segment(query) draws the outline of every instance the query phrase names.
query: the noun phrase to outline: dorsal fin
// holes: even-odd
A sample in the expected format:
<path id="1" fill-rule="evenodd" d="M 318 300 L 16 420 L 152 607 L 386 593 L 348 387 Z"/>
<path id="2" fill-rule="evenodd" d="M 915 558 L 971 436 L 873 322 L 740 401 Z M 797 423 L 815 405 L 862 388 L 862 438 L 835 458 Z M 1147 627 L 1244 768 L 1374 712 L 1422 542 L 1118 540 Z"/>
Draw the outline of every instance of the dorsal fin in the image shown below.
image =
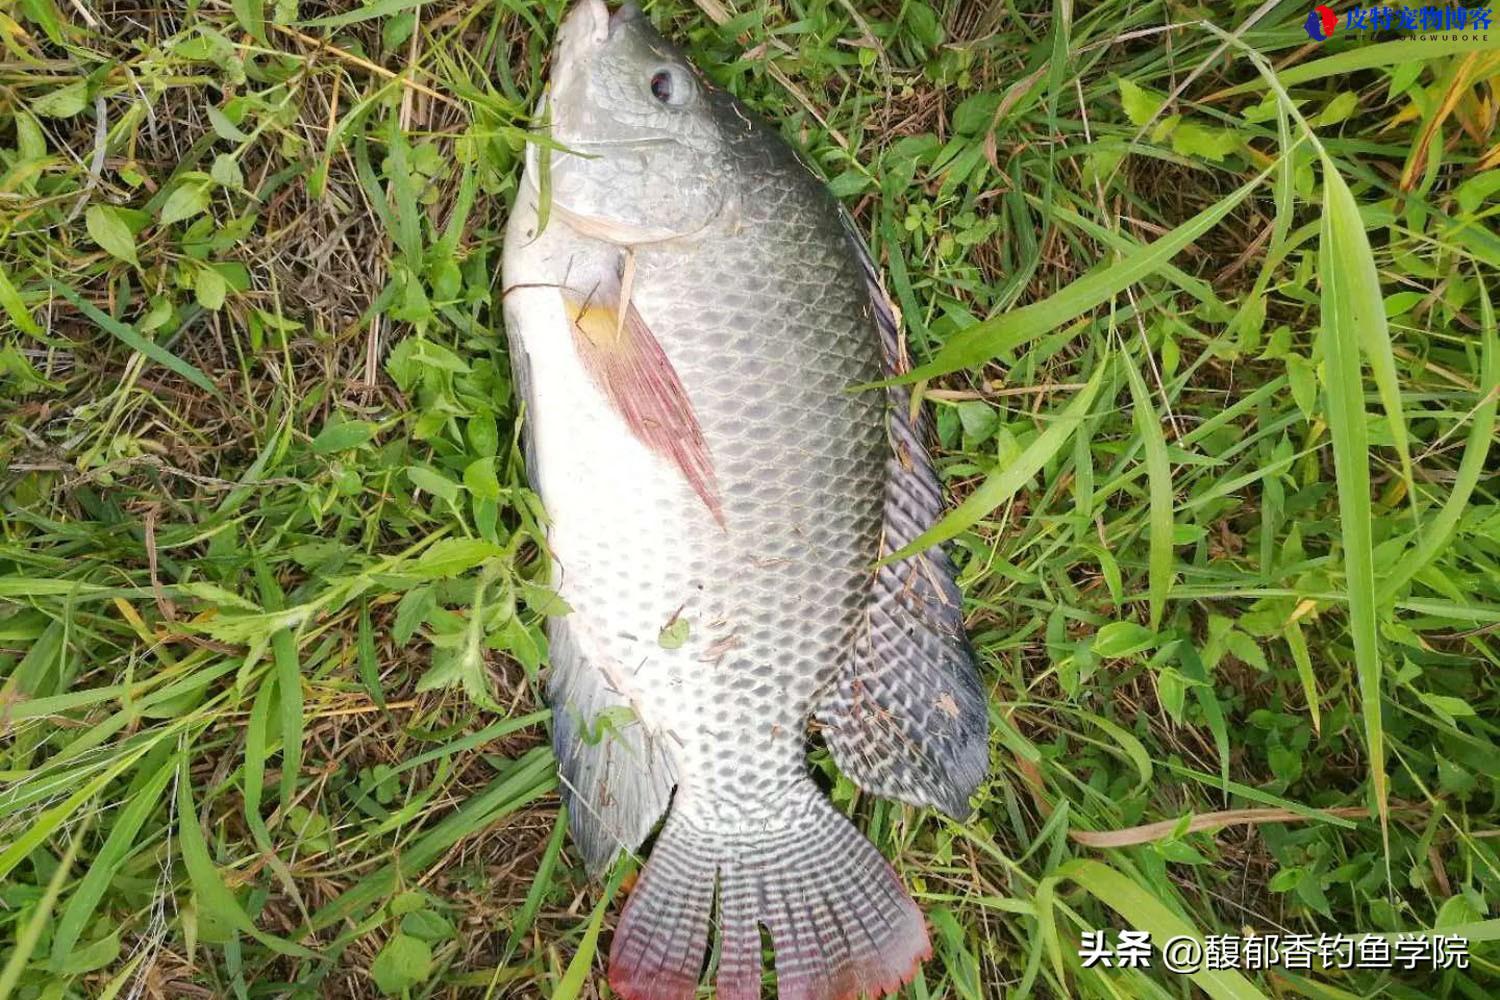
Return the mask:
<path id="1" fill-rule="evenodd" d="M 954 565 L 940 546 L 878 569 L 869 606 L 869 629 L 831 696 L 818 712 L 826 741 L 841 769 L 866 790 L 921 806 L 933 806 L 959 818 L 969 813 L 968 799 L 988 772 L 988 716 L 972 650 L 964 630 L 961 595 L 956 585 Z M 882 556 L 900 549 L 936 522 L 943 512 L 943 493 L 925 445 L 926 421 L 911 410 L 909 393 L 894 386 L 888 392 L 888 426 L 892 449 L 888 462 Z M 882 289 L 876 265 L 848 215 L 843 216 L 850 241 L 864 269 L 889 377 L 906 371 L 897 313 Z"/>

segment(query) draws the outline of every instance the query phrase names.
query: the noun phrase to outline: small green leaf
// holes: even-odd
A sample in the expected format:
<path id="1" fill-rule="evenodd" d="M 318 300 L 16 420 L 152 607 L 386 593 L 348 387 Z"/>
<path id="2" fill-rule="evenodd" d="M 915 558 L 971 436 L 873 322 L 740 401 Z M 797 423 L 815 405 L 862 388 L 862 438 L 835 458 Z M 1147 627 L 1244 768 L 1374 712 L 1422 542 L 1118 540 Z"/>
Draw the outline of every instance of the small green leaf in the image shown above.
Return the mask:
<path id="1" fill-rule="evenodd" d="M 81 948 L 75 948 L 60 962 L 56 963 L 57 971 L 64 975 L 78 975 L 105 967 L 114 962 L 119 955 L 121 946 L 118 929 L 99 940 Z"/>
<path id="2" fill-rule="evenodd" d="M 41 329 L 36 323 L 19 292 L 6 274 L 4 268 L 0 266 L 0 306 L 16 326 L 27 333 L 35 335 L 41 333 Z"/>
<path id="3" fill-rule="evenodd" d="M 184 220 L 204 211 L 209 203 L 209 187 L 203 180 L 190 180 L 182 183 L 169 195 L 162 209 L 159 221 L 163 226 Z"/>
<path id="4" fill-rule="evenodd" d="M 242 143 L 250 141 L 250 136 L 240 129 L 227 117 L 223 111 L 210 105 L 207 109 L 207 115 L 214 132 L 221 138 L 228 141 Z"/>
<path id="5" fill-rule="evenodd" d="M 390 910 L 393 916 L 403 916 L 425 908 L 428 902 L 428 898 L 425 893 L 417 890 L 409 890 L 399 894 L 392 899 L 390 905 Z"/>
<path id="6" fill-rule="evenodd" d="M 198 268 L 194 277 L 194 292 L 197 303 L 205 309 L 215 311 L 223 306 L 227 293 L 227 284 L 222 274 L 210 265 Z"/>
<path id="7" fill-rule="evenodd" d="M 424 940 L 402 933 L 398 933 L 391 936 L 370 967 L 370 973 L 380 991 L 389 995 L 395 995 L 425 980 L 431 972 L 432 960 L 431 948 Z"/>
<path id="8" fill-rule="evenodd" d="M 406 914 L 400 923 L 402 932 L 428 942 L 435 943 L 452 938 L 455 934 L 455 930 L 451 922 L 439 914 L 429 909 L 421 909 Z"/>
<path id="9" fill-rule="evenodd" d="M 459 575 L 487 560 L 504 554 L 504 550 L 491 543 L 475 539 L 443 539 L 434 544 L 422 554 L 416 565 L 422 575 L 431 578 L 451 577 Z"/>
<path id="10" fill-rule="evenodd" d="M 659 645 L 664 649 L 673 650 L 683 647 L 690 635 L 690 624 L 685 618 L 675 617 L 661 628 L 659 635 Z"/>
<path id="11" fill-rule="evenodd" d="M 1107 658 L 1118 658 L 1133 655 L 1151 648 L 1157 643 L 1157 636 L 1153 631 L 1135 622 L 1121 621 L 1110 623 L 1102 627 L 1095 635 L 1092 648 L 1097 655 Z"/>
<path id="12" fill-rule="evenodd" d="M 430 586 L 420 586 L 407 591 L 398 604 L 391 634 L 397 644 L 404 645 L 409 642 L 416 629 L 426 622 L 430 614 L 436 607 L 436 595 Z"/>
<path id="13" fill-rule="evenodd" d="M 1465 717 L 1472 717 L 1476 715 L 1475 710 L 1464 700 L 1456 697 L 1418 692 L 1418 697 L 1429 708 L 1440 715 L 1448 718 Z"/>
<path id="14" fill-rule="evenodd" d="M 1117 83 L 1120 93 L 1122 105 L 1131 123 L 1138 127 L 1143 127 L 1153 120 L 1165 103 L 1165 96 L 1140 86 L 1125 78 L 1118 78 Z"/>
<path id="15" fill-rule="evenodd" d="M 243 186 L 244 179 L 243 174 L 236 158 L 228 153 L 221 153 L 216 156 L 210 171 L 211 178 L 223 187 L 237 189 Z"/>
<path id="16" fill-rule="evenodd" d="M 464 484 L 474 497 L 481 500 L 498 500 L 500 496 L 500 489 L 495 469 L 495 460 L 491 455 L 472 461 L 465 469 L 463 476 Z"/>
<path id="17" fill-rule="evenodd" d="M 537 614 L 545 616 L 559 616 L 569 614 L 572 609 L 552 588 L 528 581 L 520 581 L 519 586 L 520 594 L 529 609 Z"/>
<path id="18" fill-rule="evenodd" d="M 1312 124 L 1319 127 L 1337 124 L 1349 118 L 1357 108 L 1358 100 L 1358 94 L 1355 90 L 1349 89 L 1340 92 L 1327 104 L 1319 115 L 1313 120 Z"/>
<path id="19" fill-rule="evenodd" d="M 35 114 L 57 118 L 66 118 L 74 116 L 81 112 L 86 105 L 87 95 L 86 83 L 81 81 L 49 91 L 31 103 L 30 110 Z"/>
<path id="20" fill-rule="evenodd" d="M 438 472 L 421 466 L 410 466 L 405 469 L 407 477 L 413 486 L 451 503 L 457 498 L 461 487 L 450 479 Z"/>
<path id="21" fill-rule="evenodd" d="M 1240 137 L 1228 130 L 1211 128 L 1186 121 L 1175 129 L 1172 135 L 1172 149 L 1180 155 L 1196 157 L 1218 163 L 1239 150 L 1242 144 Z"/>
<path id="22" fill-rule="evenodd" d="M 365 421 L 340 421 L 329 422 L 311 443 L 311 450 L 317 454 L 325 454 L 352 449 L 371 440 L 377 428 L 375 424 Z"/>
<path id="23" fill-rule="evenodd" d="M 85 215 L 86 228 L 89 234 L 100 247 L 111 255 L 136 267 L 140 266 L 135 245 L 135 235 L 117 209 L 112 206 L 95 204 L 89 207 Z"/>

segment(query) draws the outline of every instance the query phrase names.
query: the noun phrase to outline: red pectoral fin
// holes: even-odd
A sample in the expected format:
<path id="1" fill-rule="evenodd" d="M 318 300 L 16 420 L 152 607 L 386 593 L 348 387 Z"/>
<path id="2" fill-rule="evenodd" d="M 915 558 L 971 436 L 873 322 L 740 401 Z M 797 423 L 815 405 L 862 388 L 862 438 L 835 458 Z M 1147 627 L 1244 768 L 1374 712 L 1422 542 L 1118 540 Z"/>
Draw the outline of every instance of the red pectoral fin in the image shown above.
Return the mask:
<path id="1" fill-rule="evenodd" d="M 693 406 L 672 364 L 632 303 L 624 303 L 623 316 L 618 301 L 602 301 L 597 293 L 592 300 L 576 301 L 568 294 L 568 308 L 578 352 L 592 378 L 635 437 L 649 449 L 674 464 L 722 527 L 724 518 L 711 458 Z"/>

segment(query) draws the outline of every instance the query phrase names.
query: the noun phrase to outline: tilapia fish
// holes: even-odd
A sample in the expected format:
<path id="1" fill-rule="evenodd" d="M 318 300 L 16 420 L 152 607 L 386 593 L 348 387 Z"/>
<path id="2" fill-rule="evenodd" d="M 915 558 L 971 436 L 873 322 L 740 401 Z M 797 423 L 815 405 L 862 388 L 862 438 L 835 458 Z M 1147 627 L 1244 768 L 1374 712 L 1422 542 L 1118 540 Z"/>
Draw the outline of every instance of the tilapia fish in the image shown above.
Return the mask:
<path id="1" fill-rule="evenodd" d="M 633 6 L 611 12 L 598 0 L 581 0 L 563 22 L 539 119 L 550 126 L 531 152 L 505 237 L 503 308 L 524 414 L 528 471 L 547 511 L 554 586 L 572 610 L 549 623 L 554 738 L 573 840 L 596 875 L 665 820 L 612 938 L 609 980 L 629 1000 L 674 1000 L 695 996 L 714 924 L 718 931 L 717 996 L 734 1000 L 762 995 L 762 926 L 769 931 L 780 998 L 822 1000 L 896 991 L 931 951 L 923 917 L 885 859 L 818 790 L 804 760 L 811 730 L 855 783 L 877 794 L 961 816 L 988 767 L 987 717 L 949 560 L 939 548 L 875 569 L 938 518 L 943 498 L 905 392 L 854 388 L 900 371 L 898 326 L 863 241 L 824 186 L 770 127 L 701 75 Z"/>

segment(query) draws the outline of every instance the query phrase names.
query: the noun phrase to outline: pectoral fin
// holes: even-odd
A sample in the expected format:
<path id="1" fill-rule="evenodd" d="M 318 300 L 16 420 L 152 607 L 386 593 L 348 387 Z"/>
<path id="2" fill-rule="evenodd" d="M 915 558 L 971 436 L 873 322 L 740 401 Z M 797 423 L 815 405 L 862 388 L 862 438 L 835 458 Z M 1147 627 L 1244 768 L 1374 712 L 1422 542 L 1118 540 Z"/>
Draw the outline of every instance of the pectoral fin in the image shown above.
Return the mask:
<path id="1" fill-rule="evenodd" d="M 577 351 L 592 379 L 637 440 L 677 468 L 720 525 L 724 524 L 722 506 L 711 457 L 693 405 L 673 366 L 628 295 L 628 280 L 614 287 L 594 289 L 587 297 L 568 290 L 564 294 Z"/>

